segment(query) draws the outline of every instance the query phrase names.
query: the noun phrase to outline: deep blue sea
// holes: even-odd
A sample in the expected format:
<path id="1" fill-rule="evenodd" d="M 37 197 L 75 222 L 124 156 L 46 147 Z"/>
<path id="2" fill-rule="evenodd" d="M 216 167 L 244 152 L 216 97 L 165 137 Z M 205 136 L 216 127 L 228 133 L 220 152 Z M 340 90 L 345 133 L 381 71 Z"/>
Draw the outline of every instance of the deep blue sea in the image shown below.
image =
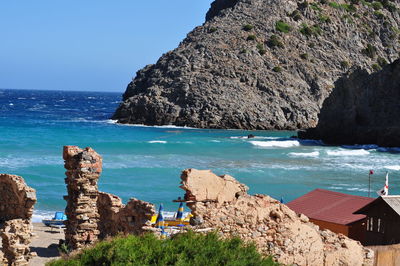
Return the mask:
<path id="1" fill-rule="evenodd" d="M 22 176 L 30 186 L 37 190 L 38 202 L 35 206 L 35 219 L 65 208 L 63 197 L 66 193 L 62 153 L 63 145 L 90 146 L 103 156 L 103 172 L 99 182 L 100 190 L 118 195 L 126 202 L 131 196 L 157 204 L 162 203 L 170 210 L 174 210 L 178 207 L 171 200 L 183 195 L 183 190 L 179 189 L 180 175 L 181 171 L 186 168 L 209 169 L 218 174 L 229 174 L 250 187 L 250 193 L 264 193 L 287 202 L 316 188 L 323 188 L 351 194 L 367 196 L 368 190 L 368 169 L 374 169 L 375 173 L 372 177 L 372 196 L 377 197 L 376 191 L 384 185 L 385 173 L 389 171 L 389 194 L 400 194 L 400 154 L 373 146 L 335 147 L 322 145 L 313 141 L 299 141 L 287 138 L 297 133 L 291 132 L 222 130 L 204 130 L 169 126 L 155 127 L 118 125 L 109 119 L 121 100 L 121 93 L 16 90 L 1 89 L 0 94 L 0 173 L 16 174 Z M 247 134 L 254 134 L 257 138 L 247 139 Z"/>

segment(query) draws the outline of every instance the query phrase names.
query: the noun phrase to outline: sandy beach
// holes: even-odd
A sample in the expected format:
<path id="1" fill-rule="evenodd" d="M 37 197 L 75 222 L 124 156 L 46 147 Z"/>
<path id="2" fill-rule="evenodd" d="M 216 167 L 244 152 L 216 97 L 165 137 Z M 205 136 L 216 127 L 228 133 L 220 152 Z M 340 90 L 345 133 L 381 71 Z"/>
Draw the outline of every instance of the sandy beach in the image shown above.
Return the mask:
<path id="1" fill-rule="evenodd" d="M 33 223 L 34 231 L 34 237 L 32 238 L 32 242 L 30 246 L 32 252 L 36 252 L 37 254 L 29 263 L 29 265 L 34 266 L 44 265 L 45 263 L 50 261 L 60 256 L 57 247 L 60 239 L 64 239 L 64 230 L 60 229 L 47 227 L 40 223 Z"/>

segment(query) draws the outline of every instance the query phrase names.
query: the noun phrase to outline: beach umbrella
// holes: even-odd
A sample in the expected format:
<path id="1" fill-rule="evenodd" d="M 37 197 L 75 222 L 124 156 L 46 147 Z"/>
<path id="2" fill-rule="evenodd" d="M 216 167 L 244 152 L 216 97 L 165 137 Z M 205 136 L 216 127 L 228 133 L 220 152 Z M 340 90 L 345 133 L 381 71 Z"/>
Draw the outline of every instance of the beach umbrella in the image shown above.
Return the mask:
<path id="1" fill-rule="evenodd" d="M 163 206 L 164 205 L 160 204 L 159 211 L 157 217 L 156 222 L 155 224 L 157 228 L 161 228 L 163 231 L 164 227 L 165 223 L 164 223 L 163 210 Z"/>
<path id="2" fill-rule="evenodd" d="M 176 216 L 176 220 L 180 222 L 178 225 L 179 226 L 185 226 L 182 224 L 183 218 L 183 210 L 184 212 L 183 202 L 180 202 L 180 203 Z"/>

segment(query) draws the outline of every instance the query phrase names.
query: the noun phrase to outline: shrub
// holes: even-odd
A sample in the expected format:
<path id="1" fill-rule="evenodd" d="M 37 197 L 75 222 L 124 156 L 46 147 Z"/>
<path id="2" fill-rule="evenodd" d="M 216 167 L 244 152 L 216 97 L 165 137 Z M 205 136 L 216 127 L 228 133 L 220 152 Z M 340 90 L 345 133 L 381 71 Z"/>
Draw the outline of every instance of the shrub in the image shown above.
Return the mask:
<path id="1" fill-rule="evenodd" d="M 248 41 L 252 41 L 256 40 L 256 36 L 252 34 L 250 35 L 248 35 L 247 39 Z"/>
<path id="2" fill-rule="evenodd" d="M 316 35 L 320 35 L 322 31 L 320 27 L 318 25 L 310 26 L 306 25 L 308 24 L 303 23 L 301 29 L 300 27 L 300 31 L 303 35 L 308 36 Z"/>
<path id="3" fill-rule="evenodd" d="M 320 14 L 319 17 L 319 21 L 322 23 L 331 23 L 331 20 L 329 16 L 327 15 Z"/>
<path id="4" fill-rule="evenodd" d="M 308 60 L 308 54 L 306 53 L 302 53 L 301 55 L 300 53 L 300 58 L 306 60 Z"/>
<path id="5" fill-rule="evenodd" d="M 331 2 L 330 1 L 329 6 L 334 8 L 339 9 L 341 8 L 341 5 L 339 3 L 335 2 Z"/>
<path id="6" fill-rule="evenodd" d="M 278 72 L 276 73 L 282 72 L 282 68 L 280 66 L 276 66 L 272 69 L 274 72 Z"/>
<path id="7" fill-rule="evenodd" d="M 372 3 L 372 7 L 376 10 L 379 10 L 383 8 L 383 6 L 381 2 L 378 2 L 376 1 Z"/>
<path id="8" fill-rule="evenodd" d="M 386 61 L 387 60 L 381 57 L 378 57 L 377 62 L 379 66 L 383 67 L 389 63 Z"/>
<path id="9" fill-rule="evenodd" d="M 343 60 L 343 61 L 340 62 L 340 64 L 343 69 L 347 69 L 350 65 L 348 61 Z"/>
<path id="10" fill-rule="evenodd" d="M 271 35 L 270 39 L 267 41 L 267 45 L 271 48 L 273 48 L 277 47 L 282 48 L 284 47 L 283 43 L 279 40 L 278 36 L 274 35 Z"/>
<path id="11" fill-rule="evenodd" d="M 289 15 L 296 21 L 297 21 L 301 20 L 302 17 L 300 12 L 299 10 L 295 10 Z"/>
<path id="12" fill-rule="evenodd" d="M 320 12 L 323 10 L 319 7 L 318 3 L 314 3 L 316 2 L 312 3 L 311 2 L 310 7 L 312 9 Z"/>
<path id="13" fill-rule="evenodd" d="M 376 55 L 376 51 L 377 51 L 376 47 L 370 44 L 369 45 L 368 43 L 366 48 L 362 50 L 363 54 L 364 54 L 369 57 L 372 58 L 374 58 Z"/>
<path id="14" fill-rule="evenodd" d="M 257 46 L 256 46 L 260 55 L 264 55 L 266 52 L 266 50 L 263 44 L 262 43 L 258 43 Z"/>
<path id="15" fill-rule="evenodd" d="M 240 54 L 245 54 L 249 51 L 247 49 L 243 48 L 240 52 Z"/>
<path id="16" fill-rule="evenodd" d="M 350 12 L 356 12 L 357 10 L 357 8 L 352 4 L 342 4 L 341 7 L 347 11 Z"/>
<path id="17" fill-rule="evenodd" d="M 140 237 L 135 236 L 119 237 L 109 241 L 100 242 L 92 248 L 83 250 L 82 253 L 66 260 L 62 259 L 48 263 L 53 266 L 64 265 L 169 265 L 274 265 L 278 265 L 270 257 L 264 258 L 257 252 L 254 244 L 245 244 L 238 238 L 222 240 L 215 234 L 202 235 L 193 233 L 186 233 L 177 235 L 171 239 L 161 240 L 157 239 L 154 235 L 150 234 Z"/>
<path id="18" fill-rule="evenodd" d="M 212 26 L 209 30 L 209 33 L 212 33 L 217 31 L 217 28 L 213 27 Z"/>
<path id="19" fill-rule="evenodd" d="M 292 30 L 292 27 L 283 21 L 280 20 L 275 23 L 275 26 L 276 30 L 281 31 L 279 32 L 287 33 Z"/>
<path id="20" fill-rule="evenodd" d="M 382 69 L 381 68 L 378 64 L 374 64 L 373 63 L 372 68 L 374 71 L 378 71 Z"/>
<path id="21" fill-rule="evenodd" d="M 244 25 L 242 29 L 246 31 L 250 31 L 255 27 L 253 25 L 247 24 L 245 25 Z"/>
<path id="22" fill-rule="evenodd" d="M 385 17 L 383 13 L 379 11 L 374 11 L 374 15 L 379 19 L 383 19 Z"/>

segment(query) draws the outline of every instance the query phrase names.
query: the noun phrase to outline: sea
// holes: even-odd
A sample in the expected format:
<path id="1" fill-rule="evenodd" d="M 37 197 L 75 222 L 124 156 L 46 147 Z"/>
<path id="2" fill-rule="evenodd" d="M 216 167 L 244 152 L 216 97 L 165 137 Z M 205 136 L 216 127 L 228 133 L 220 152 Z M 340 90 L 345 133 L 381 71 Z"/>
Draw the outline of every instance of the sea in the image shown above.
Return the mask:
<path id="1" fill-rule="evenodd" d="M 63 197 L 66 193 L 65 176 L 62 155 L 63 145 L 76 145 L 80 147 L 93 147 L 103 158 L 103 171 L 99 180 L 99 190 L 120 196 L 125 203 L 132 197 L 151 202 L 157 206 L 162 202 L 166 210 L 175 211 L 179 206 L 171 201 L 183 195 L 184 191 L 179 188 L 181 171 L 188 168 L 209 169 L 218 175 L 229 174 L 248 186 L 250 194 L 267 194 L 284 202 L 288 202 L 310 191 L 319 188 L 368 197 L 369 187 L 369 170 L 374 170 L 371 180 L 371 197 L 378 197 L 376 191 L 383 187 L 386 173 L 389 172 L 389 194 L 400 194 L 400 148 L 389 149 L 372 145 L 336 146 L 328 146 L 319 141 L 293 139 L 297 132 L 289 131 L 257 131 L 200 129 L 170 126 L 119 125 L 110 118 L 122 99 L 122 93 L 22 90 L 0 89 L 0 172 L 22 176 L 28 185 L 36 189 L 38 201 L 35 206 L 34 221 L 39 222 L 43 218 L 65 209 L 66 203 Z M 254 134 L 255 138 L 246 138 L 250 134 Z"/>

